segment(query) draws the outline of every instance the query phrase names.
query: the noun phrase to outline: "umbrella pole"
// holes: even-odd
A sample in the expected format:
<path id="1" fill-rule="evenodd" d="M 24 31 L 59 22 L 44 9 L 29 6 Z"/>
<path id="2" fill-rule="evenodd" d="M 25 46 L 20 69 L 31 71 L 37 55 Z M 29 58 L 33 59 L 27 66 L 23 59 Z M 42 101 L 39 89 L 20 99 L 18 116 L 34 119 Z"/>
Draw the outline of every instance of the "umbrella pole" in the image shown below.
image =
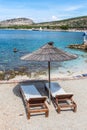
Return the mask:
<path id="1" fill-rule="evenodd" d="M 48 61 L 48 70 L 49 82 L 49 104 L 51 104 L 51 96 L 50 91 L 51 91 L 50 78 L 50 61 Z"/>

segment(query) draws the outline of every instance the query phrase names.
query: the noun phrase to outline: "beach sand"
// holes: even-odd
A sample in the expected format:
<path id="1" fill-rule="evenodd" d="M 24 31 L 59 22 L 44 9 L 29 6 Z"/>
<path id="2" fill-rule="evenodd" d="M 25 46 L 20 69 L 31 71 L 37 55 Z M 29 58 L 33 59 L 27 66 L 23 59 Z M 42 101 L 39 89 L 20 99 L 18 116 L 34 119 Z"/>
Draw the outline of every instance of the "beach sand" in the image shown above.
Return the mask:
<path id="1" fill-rule="evenodd" d="M 75 114 L 74 112 L 69 110 L 67 111 L 61 111 L 60 115 L 56 112 L 52 102 L 51 105 L 47 104 L 47 105 L 49 109 L 49 117 L 46 118 L 45 115 L 41 115 L 31 116 L 30 120 L 27 119 L 25 108 L 19 91 L 19 84 L 17 83 L 4 84 L 0 84 L 0 130 L 87 130 L 87 78 L 83 79 L 73 80 L 56 80 L 58 81 L 55 81 L 59 83 L 61 87 L 63 87 L 66 92 L 72 92 L 74 95 L 73 99 L 77 104 L 77 111 Z"/>

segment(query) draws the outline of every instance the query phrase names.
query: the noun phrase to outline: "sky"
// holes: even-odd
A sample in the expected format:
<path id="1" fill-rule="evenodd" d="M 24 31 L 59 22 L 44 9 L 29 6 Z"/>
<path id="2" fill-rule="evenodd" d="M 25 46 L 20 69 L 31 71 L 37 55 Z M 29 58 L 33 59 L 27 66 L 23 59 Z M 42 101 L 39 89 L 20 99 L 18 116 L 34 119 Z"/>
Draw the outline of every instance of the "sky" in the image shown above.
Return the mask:
<path id="1" fill-rule="evenodd" d="M 33 20 L 33 21 L 37 23 L 42 22 L 53 21 L 62 20 L 64 19 L 77 17 L 82 16 L 87 16 L 87 0 L 0 0 L 0 21 L 14 18 L 21 18 L 21 17 L 25 18 L 29 18 Z"/>

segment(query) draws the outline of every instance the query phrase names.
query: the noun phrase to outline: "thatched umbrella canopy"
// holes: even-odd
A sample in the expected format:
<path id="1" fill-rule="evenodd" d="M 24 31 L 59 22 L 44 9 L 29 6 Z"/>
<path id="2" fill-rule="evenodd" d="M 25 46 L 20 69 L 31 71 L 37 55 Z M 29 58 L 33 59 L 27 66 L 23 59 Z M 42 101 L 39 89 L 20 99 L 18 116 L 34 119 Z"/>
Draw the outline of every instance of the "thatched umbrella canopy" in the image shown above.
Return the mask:
<path id="1" fill-rule="evenodd" d="M 72 54 L 70 54 L 59 49 L 53 46 L 53 42 L 50 42 L 46 44 L 34 52 L 26 55 L 20 58 L 23 60 L 33 61 L 48 62 L 48 66 L 49 78 L 49 101 L 50 99 L 50 88 L 51 90 L 50 81 L 50 62 L 54 61 L 57 62 L 65 61 L 77 58 L 77 56 Z"/>

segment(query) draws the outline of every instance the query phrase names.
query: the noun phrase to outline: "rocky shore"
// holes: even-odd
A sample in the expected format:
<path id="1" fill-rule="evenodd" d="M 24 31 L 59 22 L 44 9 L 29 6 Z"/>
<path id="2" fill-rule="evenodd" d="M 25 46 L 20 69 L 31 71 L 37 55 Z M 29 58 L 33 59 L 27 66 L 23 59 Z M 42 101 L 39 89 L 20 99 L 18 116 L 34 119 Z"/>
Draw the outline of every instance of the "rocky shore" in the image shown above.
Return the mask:
<path id="1" fill-rule="evenodd" d="M 85 44 L 72 44 L 67 47 L 73 49 L 74 49 L 87 50 L 87 45 Z"/>
<path id="2" fill-rule="evenodd" d="M 39 70 L 36 72 L 31 71 L 31 73 L 27 67 L 20 67 L 17 69 L 8 70 L 4 72 L 5 71 L 0 71 L 0 80 L 9 80 L 13 79 L 17 76 L 22 76 L 20 77 L 26 76 L 28 78 L 34 78 L 38 77 L 42 75 L 46 76 L 47 74 L 47 72 L 42 70 L 43 71 L 39 71 Z"/>
<path id="3" fill-rule="evenodd" d="M 8 70 L 4 72 L 5 71 L 0 71 L 0 80 L 8 80 L 14 78 L 15 78 L 15 76 L 19 75 L 23 76 L 24 75 L 30 76 L 30 73 L 28 72 L 26 67 L 19 67 L 21 68 L 17 69 Z"/>

